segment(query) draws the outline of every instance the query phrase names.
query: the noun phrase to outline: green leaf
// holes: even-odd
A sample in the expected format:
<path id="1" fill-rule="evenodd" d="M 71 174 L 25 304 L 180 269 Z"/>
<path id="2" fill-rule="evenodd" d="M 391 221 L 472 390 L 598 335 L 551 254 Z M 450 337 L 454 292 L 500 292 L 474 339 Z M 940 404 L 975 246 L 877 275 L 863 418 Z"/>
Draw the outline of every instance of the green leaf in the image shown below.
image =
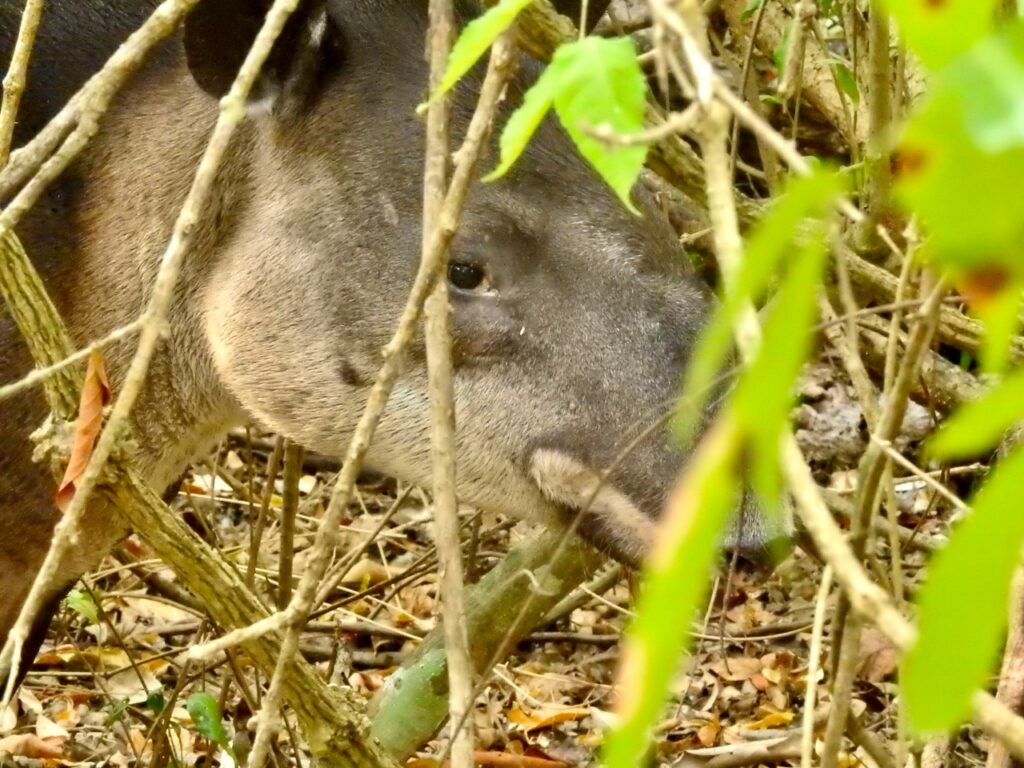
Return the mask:
<path id="1" fill-rule="evenodd" d="M 1024 368 L 1013 372 L 993 389 L 978 399 L 962 406 L 948 419 L 940 430 L 928 443 L 928 452 L 935 457 L 954 460 L 974 457 L 994 447 L 1006 431 L 1024 417 Z"/>
<path id="2" fill-rule="evenodd" d="M 839 89 L 849 97 L 854 105 L 859 104 L 860 99 L 860 95 L 856 80 L 849 68 L 843 61 L 836 59 L 830 59 L 829 61 L 833 68 Z"/>
<path id="3" fill-rule="evenodd" d="M 689 623 L 707 590 L 708 577 L 722 528 L 735 502 L 739 485 L 735 467 L 738 449 L 735 425 L 723 414 L 699 446 L 671 498 L 661 525 L 659 539 L 647 565 L 646 579 L 636 605 L 636 614 L 623 641 L 623 666 L 620 672 L 620 724 L 606 737 L 604 761 L 607 768 L 633 768 L 644 763 L 643 758 L 650 742 L 650 733 L 662 709 L 682 652 L 689 637 Z"/>
<path id="4" fill-rule="evenodd" d="M 92 624 L 98 624 L 100 620 L 99 615 L 99 608 L 89 593 L 78 589 L 71 589 L 65 598 L 65 603 L 69 608 Z"/>
<path id="5" fill-rule="evenodd" d="M 763 324 L 763 339 L 760 353 L 741 376 L 734 396 L 738 417 L 752 441 L 751 483 L 767 510 L 777 509 L 781 494 L 781 478 L 779 470 L 780 441 L 790 414 L 793 384 L 812 347 L 812 327 L 817 316 L 817 294 L 826 255 L 824 227 L 819 226 L 817 234 L 804 244 L 793 260 Z"/>
<path id="6" fill-rule="evenodd" d="M 821 215 L 828 211 L 841 187 L 841 178 L 827 169 L 820 169 L 809 176 L 795 178 L 753 230 L 747 242 L 745 257 L 734 285 L 727 286 L 722 303 L 716 306 L 698 341 L 685 376 L 683 388 L 685 407 L 680 408 L 674 423 L 676 434 L 682 442 L 689 440 L 701 419 L 705 404 L 714 390 L 714 383 L 732 348 L 732 330 L 745 302 L 759 302 L 806 218 Z"/>
<path id="7" fill-rule="evenodd" d="M 920 734 L 947 732 L 970 716 L 972 695 L 977 689 L 986 687 L 998 656 L 1005 628 L 1011 577 L 1020 560 L 1021 545 L 1024 540 L 1024 516 L 1019 508 L 1024 489 L 1024 448 L 1019 447 L 999 464 L 973 502 L 973 510 L 954 532 L 947 547 L 935 556 L 919 599 L 919 638 L 904 659 L 900 679 L 911 727 Z"/>
<path id="8" fill-rule="evenodd" d="M 1009 363 L 1012 339 L 1020 330 L 1020 322 L 1019 311 L 1021 303 L 1022 287 L 1021 283 L 1012 283 L 974 310 L 986 327 L 979 353 L 984 373 L 1000 374 Z"/>
<path id="9" fill-rule="evenodd" d="M 919 215 L 927 227 L 929 238 L 925 246 L 929 255 L 950 269 L 967 271 L 995 265 L 1019 276 L 1024 275 L 1024 263 L 1019 257 L 1019 243 L 1024 241 L 1024 196 L 1016 192 L 1024 175 L 1024 145 L 995 153 L 982 149 L 973 141 L 965 126 L 965 103 L 961 87 L 944 78 L 937 76 L 930 101 L 910 122 L 902 139 L 898 154 L 896 194 L 900 201 Z"/>
<path id="10" fill-rule="evenodd" d="M 881 3 L 896 19 L 903 39 L 925 65 L 934 71 L 941 68 L 966 51 L 985 35 L 992 27 L 999 0 L 885 0 Z"/>
<path id="11" fill-rule="evenodd" d="M 763 3 L 763 0 L 749 0 L 748 4 L 745 7 L 741 14 L 741 21 L 747 21 L 756 13 Z"/>
<path id="12" fill-rule="evenodd" d="M 231 744 L 223 724 L 222 714 L 217 699 L 207 692 L 200 692 L 188 697 L 186 704 L 187 710 L 197 731 L 200 735 L 224 749 L 228 754 L 232 754 Z"/>
<path id="13" fill-rule="evenodd" d="M 636 133 L 643 129 L 647 87 L 643 72 L 636 58 L 636 52 L 632 39 L 589 37 L 559 48 L 554 57 L 565 67 L 562 84 L 554 100 L 555 111 L 579 150 L 609 185 L 628 209 L 637 212 L 630 199 L 630 192 L 643 167 L 647 149 L 645 145 L 629 146 L 610 146 L 586 133 L 584 128 L 603 126 L 622 134 Z"/>
<path id="14" fill-rule="evenodd" d="M 166 699 L 162 690 L 151 692 L 146 700 L 145 705 L 153 714 L 158 715 L 166 708 Z"/>
<path id="15" fill-rule="evenodd" d="M 430 98 L 435 99 L 447 92 L 471 69 L 498 37 L 503 32 L 513 23 L 518 14 L 534 0 L 500 0 L 498 3 L 466 25 L 452 47 L 443 78 L 437 90 Z"/>
<path id="16" fill-rule="evenodd" d="M 1024 95 L 1020 86 L 1024 79 L 1024 24 L 1017 20 L 998 33 L 985 39 L 951 65 L 943 77 L 957 94 L 962 104 L 964 124 L 973 142 L 983 151 L 996 152 L 1024 145 Z"/>
<path id="17" fill-rule="evenodd" d="M 108 727 L 124 719 L 124 716 L 130 705 L 129 699 L 124 699 L 116 700 L 111 707 L 109 712 L 105 720 L 105 726 Z"/>
<path id="18" fill-rule="evenodd" d="M 630 210 L 636 211 L 630 200 L 630 192 L 640 173 L 646 154 L 646 146 L 611 146 L 589 135 L 586 129 L 603 126 L 624 134 L 636 133 L 643 128 L 646 103 L 646 82 L 636 58 L 635 48 L 629 38 L 612 39 L 589 37 L 559 47 L 547 69 L 527 92 L 521 105 L 508 120 L 500 140 L 501 159 L 499 165 L 485 180 L 489 181 L 504 175 L 524 150 L 530 138 L 552 106 L 579 150 Z"/>
<path id="19" fill-rule="evenodd" d="M 499 141 L 500 153 L 500 164 L 482 180 L 486 182 L 498 179 L 508 171 L 525 149 L 530 139 L 537 129 L 552 106 L 558 90 L 561 86 L 561 68 L 553 61 L 524 95 L 522 104 L 509 118 L 503 130 Z"/>

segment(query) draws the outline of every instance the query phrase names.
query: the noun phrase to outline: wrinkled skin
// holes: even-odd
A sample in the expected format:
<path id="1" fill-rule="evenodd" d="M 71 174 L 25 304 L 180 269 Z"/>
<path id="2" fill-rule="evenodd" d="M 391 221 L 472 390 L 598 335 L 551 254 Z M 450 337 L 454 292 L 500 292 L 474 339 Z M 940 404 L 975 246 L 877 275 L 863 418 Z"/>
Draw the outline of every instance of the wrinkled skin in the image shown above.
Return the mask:
<path id="1" fill-rule="evenodd" d="M 318 452 L 344 452 L 406 297 L 419 261 L 423 127 L 413 108 L 423 98 L 425 18 L 416 2 L 329 1 L 325 17 L 304 6 L 276 51 L 221 175 L 183 273 L 169 333 L 156 358 L 133 421 L 141 467 L 156 487 L 166 487 L 196 454 L 207 449 L 232 426 L 252 418 Z M 617 461 L 624 447 L 658 420 L 673 401 L 710 300 L 647 193 L 634 191 L 641 217 L 630 215 L 578 156 L 560 128 L 549 119 L 506 179 L 473 188 L 452 253 L 454 263 L 478 269 L 479 286 L 452 287 L 459 498 L 467 503 L 522 517 L 569 520 L 585 505 L 580 532 L 595 545 L 632 564 L 644 556 L 656 518 L 684 460 L 661 425 Z M 257 17 L 253 0 L 204 0 L 180 39 L 169 41 L 119 99 L 96 142 L 18 230 L 80 344 L 134 319 L 145 302 L 162 251 L 216 116 L 218 96 L 230 81 L 249 38 L 233 34 Z M 44 554 L 55 518 L 52 481 L 30 461 L 28 434 L 45 416 L 36 393 L 0 404 L 0 498 L 0 638 L 5 636 Z M 23 135 L 37 128 L 138 22 L 153 0 L 120 8 L 113 0 L 55 0 L 48 9 L 26 99 Z M 430 484 L 429 425 L 423 340 L 417 337 L 368 455 L 369 466 L 409 481 Z M 87 519 L 81 547 L 63 564 L 54 599 L 124 533 L 108 509 Z M 11 322 L 0 316 L 0 366 L 10 380 L 30 366 Z M 462 135 L 475 102 L 479 72 L 456 91 L 454 133 Z M 502 112 L 507 115 L 538 70 L 524 60 Z M 756 550 L 774 534 L 753 519 L 735 539 Z M 0 18 L 7 57 L 20 3 L 2 0 Z M 124 344 L 106 353 L 115 389 L 133 350 Z M 493 147 L 481 166 L 486 171 L 497 162 Z M 607 482 L 594 494 L 600 472 L 610 468 Z"/>

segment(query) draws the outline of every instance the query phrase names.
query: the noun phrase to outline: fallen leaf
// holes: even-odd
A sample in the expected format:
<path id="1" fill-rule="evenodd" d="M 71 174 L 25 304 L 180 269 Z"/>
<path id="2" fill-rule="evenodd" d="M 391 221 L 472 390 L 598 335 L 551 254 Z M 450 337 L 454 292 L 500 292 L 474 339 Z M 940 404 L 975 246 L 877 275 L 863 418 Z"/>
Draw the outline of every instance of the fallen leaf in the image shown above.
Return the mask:
<path id="1" fill-rule="evenodd" d="M 705 747 L 713 747 L 717 741 L 718 737 L 721 730 L 721 726 L 717 717 L 713 721 L 707 723 L 698 729 L 696 736 L 701 745 Z"/>
<path id="2" fill-rule="evenodd" d="M 510 710 L 507 717 L 512 722 L 520 726 L 527 733 L 563 722 L 581 719 L 590 715 L 592 711 L 588 708 L 577 708 L 539 709 L 528 712 L 518 708 Z"/>
<path id="3" fill-rule="evenodd" d="M 722 679 L 731 682 L 738 682 L 745 681 L 762 672 L 763 664 L 762 659 L 736 656 L 709 664 L 709 669 Z"/>
<path id="4" fill-rule="evenodd" d="M 509 752 L 478 751 L 473 754 L 474 761 L 479 765 L 495 766 L 499 768 L 568 768 L 566 763 L 552 759 L 522 755 Z"/>
<path id="5" fill-rule="evenodd" d="M 17 734 L 0 738 L 0 753 L 7 753 L 14 756 L 38 759 L 61 759 L 62 753 L 61 744 L 53 740 L 45 740 L 34 734 Z"/>
<path id="6" fill-rule="evenodd" d="M 761 730 L 777 728 L 789 725 L 795 719 L 795 714 L 791 712 L 770 712 L 765 714 L 758 720 L 744 724 L 744 728 L 751 730 Z"/>
<path id="7" fill-rule="evenodd" d="M 80 397 L 79 410 L 75 425 L 71 452 L 68 464 L 56 494 L 56 505 L 63 513 L 67 509 L 74 495 L 77 483 L 83 474 L 91 456 L 102 427 L 104 406 L 110 401 L 110 390 L 101 355 L 95 350 L 89 357 L 85 379 Z"/>
<path id="8" fill-rule="evenodd" d="M 69 732 L 63 727 L 44 715 L 41 714 L 37 716 L 35 726 L 36 735 L 41 739 L 63 739 L 69 737 Z"/>
<path id="9" fill-rule="evenodd" d="M 899 666 L 899 653 L 890 641 L 877 630 L 872 628 L 863 631 L 859 656 L 858 676 L 871 682 L 878 683 L 890 678 L 894 675 Z"/>

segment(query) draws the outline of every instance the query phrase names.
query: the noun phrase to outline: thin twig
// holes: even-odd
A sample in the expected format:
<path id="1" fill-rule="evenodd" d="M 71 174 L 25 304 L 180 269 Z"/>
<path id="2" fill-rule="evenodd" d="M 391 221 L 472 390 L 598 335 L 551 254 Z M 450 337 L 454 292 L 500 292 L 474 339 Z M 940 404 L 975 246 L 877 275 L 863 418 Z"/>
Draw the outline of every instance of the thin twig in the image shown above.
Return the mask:
<path id="1" fill-rule="evenodd" d="M 50 377 L 68 367 L 86 359 L 94 352 L 102 349 L 109 345 L 136 333 L 141 326 L 141 320 L 136 320 L 115 330 L 103 338 L 86 346 L 60 361 L 44 367 L 34 369 L 22 378 L 9 384 L 0 386 L 0 402 L 16 395 L 43 382 Z"/>
<path id="2" fill-rule="evenodd" d="M 813 752 L 815 737 L 815 708 L 819 678 L 822 673 L 821 661 L 825 620 L 826 620 L 828 598 L 832 588 L 833 571 L 831 566 L 827 565 L 823 571 L 816 599 L 808 666 L 802 723 L 801 756 L 801 768 L 812 768 Z"/>
<path id="3" fill-rule="evenodd" d="M 28 65 L 43 10 L 43 0 L 27 0 L 22 13 L 18 36 L 16 41 L 7 73 L 3 81 L 3 101 L 0 110 L 0 169 L 7 165 L 20 103 L 26 84 Z"/>
<path id="4" fill-rule="evenodd" d="M 465 595 L 456 488 L 455 412 L 450 319 L 451 310 L 446 279 L 438 279 L 425 304 L 425 329 L 431 426 L 431 440 L 434 522 L 438 555 L 442 619 L 448 666 L 451 765 L 455 768 L 474 768 L 475 720 L 468 715 L 473 706 L 474 672 L 470 654 L 466 622 Z M 450 101 L 447 97 L 430 101 L 427 116 L 422 239 L 422 260 L 430 259 L 430 243 L 445 199 L 449 146 Z M 428 56 L 430 68 L 429 86 L 431 93 L 438 88 L 443 78 L 454 34 L 454 12 L 452 0 L 429 0 Z M 446 271 L 449 260 L 448 248 L 443 248 L 437 257 L 442 274 Z"/>

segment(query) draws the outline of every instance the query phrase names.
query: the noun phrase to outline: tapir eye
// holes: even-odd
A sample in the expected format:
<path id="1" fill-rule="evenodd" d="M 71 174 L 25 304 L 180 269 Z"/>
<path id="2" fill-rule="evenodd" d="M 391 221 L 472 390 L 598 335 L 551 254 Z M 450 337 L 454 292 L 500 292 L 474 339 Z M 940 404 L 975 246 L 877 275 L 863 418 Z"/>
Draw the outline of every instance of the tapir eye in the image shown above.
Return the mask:
<path id="1" fill-rule="evenodd" d="M 454 261 L 449 264 L 448 271 L 448 280 L 453 287 L 465 291 L 474 291 L 485 287 L 486 276 L 484 270 L 480 267 L 471 263 Z"/>

